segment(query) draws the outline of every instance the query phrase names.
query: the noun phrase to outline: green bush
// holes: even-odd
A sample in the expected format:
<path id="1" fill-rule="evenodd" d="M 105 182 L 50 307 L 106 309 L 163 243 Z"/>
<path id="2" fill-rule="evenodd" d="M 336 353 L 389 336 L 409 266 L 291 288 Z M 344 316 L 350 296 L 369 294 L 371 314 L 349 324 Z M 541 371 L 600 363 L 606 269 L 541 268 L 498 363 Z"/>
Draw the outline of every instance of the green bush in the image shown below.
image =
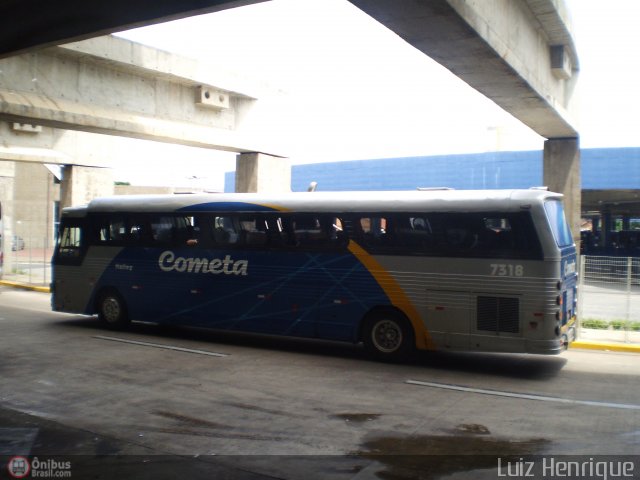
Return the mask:
<path id="1" fill-rule="evenodd" d="M 583 328 L 598 329 L 608 329 L 609 325 L 610 324 L 606 321 L 598 319 L 586 319 L 582 320 L 581 325 Z"/>
<path id="2" fill-rule="evenodd" d="M 640 331 L 640 322 L 630 322 L 625 320 L 617 319 L 609 321 L 597 319 L 588 318 L 581 321 L 581 327 L 589 329 L 607 329 L 611 326 L 611 329 L 619 331 L 621 330 Z"/>
<path id="3" fill-rule="evenodd" d="M 613 320 L 609 322 L 609 323 L 613 330 L 625 330 L 629 323 L 623 320 Z"/>

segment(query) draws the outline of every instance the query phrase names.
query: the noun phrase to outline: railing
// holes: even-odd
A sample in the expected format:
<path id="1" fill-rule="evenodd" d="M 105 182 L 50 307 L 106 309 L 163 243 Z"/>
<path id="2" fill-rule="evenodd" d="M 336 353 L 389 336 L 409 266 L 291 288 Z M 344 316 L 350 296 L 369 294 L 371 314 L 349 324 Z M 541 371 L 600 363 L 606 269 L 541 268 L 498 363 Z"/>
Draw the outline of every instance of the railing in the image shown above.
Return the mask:
<path id="1" fill-rule="evenodd" d="M 5 252 L 4 263 L 4 271 L 3 280 L 7 280 L 30 285 L 41 286 L 49 286 L 51 279 L 51 260 L 53 249 L 40 247 L 29 247 L 29 245 L 36 244 L 45 244 L 42 239 L 21 239 L 17 242 L 13 242 Z"/>
<path id="2" fill-rule="evenodd" d="M 620 257 L 586 256 L 582 255 L 580 261 L 579 292 L 579 308 L 578 312 L 581 329 L 597 330 L 606 331 L 610 340 L 630 342 L 640 342 L 640 257 Z"/>

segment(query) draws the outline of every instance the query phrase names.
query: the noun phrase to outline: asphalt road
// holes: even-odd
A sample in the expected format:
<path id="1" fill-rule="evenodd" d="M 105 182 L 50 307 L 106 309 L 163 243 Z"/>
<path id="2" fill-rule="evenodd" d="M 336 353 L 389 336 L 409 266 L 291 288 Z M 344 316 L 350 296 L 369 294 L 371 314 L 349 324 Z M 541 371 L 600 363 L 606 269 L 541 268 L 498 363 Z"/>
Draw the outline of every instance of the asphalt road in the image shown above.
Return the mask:
<path id="1" fill-rule="evenodd" d="M 360 348 L 348 345 L 186 329 L 165 329 L 151 324 L 135 324 L 126 332 L 107 331 L 95 319 L 50 312 L 48 295 L 0 287 L 0 458 L 18 455 L 71 459 L 74 478 L 150 478 L 197 478 L 361 479 L 376 478 L 497 478 L 496 459 L 538 455 L 638 455 L 640 451 L 640 354 L 570 350 L 558 356 L 446 353 L 423 354 L 406 364 L 385 364 L 369 360 Z"/>

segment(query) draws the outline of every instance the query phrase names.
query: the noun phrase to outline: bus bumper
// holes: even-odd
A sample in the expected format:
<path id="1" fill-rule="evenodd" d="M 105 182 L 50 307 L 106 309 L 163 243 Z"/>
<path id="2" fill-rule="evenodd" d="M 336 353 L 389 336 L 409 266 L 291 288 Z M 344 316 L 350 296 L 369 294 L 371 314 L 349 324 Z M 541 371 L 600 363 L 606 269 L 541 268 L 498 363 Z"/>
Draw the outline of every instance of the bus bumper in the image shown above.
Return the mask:
<path id="1" fill-rule="evenodd" d="M 530 354 L 553 355 L 557 355 L 567 349 L 561 337 L 554 340 L 545 340 L 537 341 L 533 340 L 527 341 L 526 346 L 526 352 Z"/>

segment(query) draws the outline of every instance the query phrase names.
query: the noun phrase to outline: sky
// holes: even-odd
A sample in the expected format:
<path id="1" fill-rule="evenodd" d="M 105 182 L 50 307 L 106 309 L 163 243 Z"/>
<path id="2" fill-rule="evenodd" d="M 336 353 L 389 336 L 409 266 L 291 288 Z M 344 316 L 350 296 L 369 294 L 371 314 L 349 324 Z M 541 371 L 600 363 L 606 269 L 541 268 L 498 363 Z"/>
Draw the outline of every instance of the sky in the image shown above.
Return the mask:
<path id="1" fill-rule="evenodd" d="M 345 0 L 274 0 L 264 3 L 118 33 L 128 39 L 199 60 L 272 86 L 271 93 L 257 102 L 243 128 L 264 139 L 298 163 L 457 153 L 542 149 L 543 139 L 469 86 Z M 640 106 L 640 95 L 637 88 L 640 58 L 635 51 L 640 43 L 636 25 L 640 17 L 640 3 L 635 0 L 608 0 L 604 9 L 602 0 L 567 0 L 577 41 L 580 63 L 578 120 L 582 147 L 638 146 L 636 114 Z M 115 177 L 137 184 L 161 184 L 188 185 L 221 190 L 224 171 L 234 170 L 235 154 L 126 140 L 119 146 Z M 183 158 L 181 170 L 168 176 L 169 167 L 156 169 L 153 175 L 136 157 Z"/>

